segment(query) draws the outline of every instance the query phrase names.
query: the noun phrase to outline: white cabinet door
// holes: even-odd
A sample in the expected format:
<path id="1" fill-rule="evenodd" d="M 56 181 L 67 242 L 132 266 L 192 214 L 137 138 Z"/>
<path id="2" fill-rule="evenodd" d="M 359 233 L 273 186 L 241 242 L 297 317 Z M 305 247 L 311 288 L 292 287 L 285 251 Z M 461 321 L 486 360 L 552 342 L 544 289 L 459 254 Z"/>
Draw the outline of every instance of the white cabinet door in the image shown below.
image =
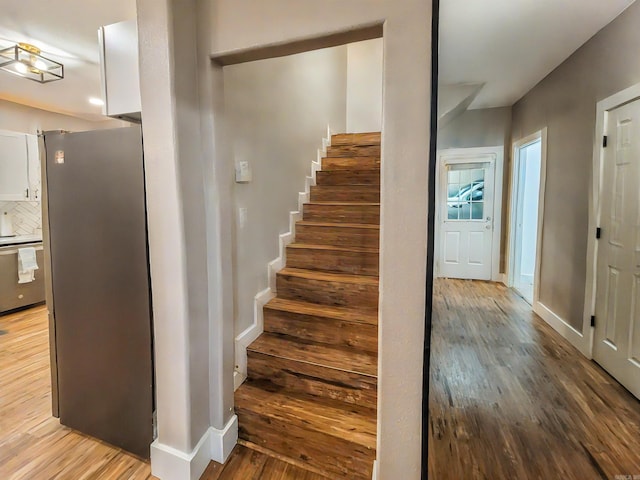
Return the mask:
<path id="1" fill-rule="evenodd" d="M 104 106 L 103 113 L 111 117 L 127 119 L 140 120 L 141 104 L 139 81 L 139 69 L 138 36 L 136 20 L 130 20 L 101 27 L 98 32 L 99 36 L 101 60 L 101 72 Z"/>
<path id="2" fill-rule="evenodd" d="M 602 186 L 601 223 L 602 233 L 598 248 L 595 336 L 593 354 L 594 359 L 636 396 L 640 399 L 640 100 L 613 110 L 609 113 L 608 126 L 609 146 L 605 149 Z"/>
<path id="3" fill-rule="evenodd" d="M 29 199 L 28 151 L 27 140 L 27 136 L 23 134 L 0 131 L 0 201 L 23 201 Z"/>
<path id="4" fill-rule="evenodd" d="M 29 194 L 29 200 L 34 201 L 40 201 L 41 195 L 41 163 L 40 159 L 38 137 L 35 135 L 26 135 L 27 139 L 28 159 Z"/>

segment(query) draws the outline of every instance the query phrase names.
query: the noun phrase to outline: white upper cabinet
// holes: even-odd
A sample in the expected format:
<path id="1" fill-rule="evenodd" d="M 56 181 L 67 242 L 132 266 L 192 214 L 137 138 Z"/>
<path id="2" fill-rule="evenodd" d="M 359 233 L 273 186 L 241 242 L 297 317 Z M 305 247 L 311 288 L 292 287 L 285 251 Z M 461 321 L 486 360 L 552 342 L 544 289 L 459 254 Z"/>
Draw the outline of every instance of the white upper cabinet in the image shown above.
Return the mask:
<path id="1" fill-rule="evenodd" d="M 0 131 L 0 201 L 22 201 L 29 200 L 29 156 L 27 135 L 17 133 Z"/>
<path id="2" fill-rule="evenodd" d="M 26 135 L 27 139 L 28 163 L 29 191 L 29 200 L 34 201 L 40 201 L 41 197 L 41 162 L 40 158 L 38 137 L 35 135 Z"/>
<path id="3" fill-rule="evenodd" d="M 100 27 L 98 34 L 100 46 L 102 87 L 104 104 L 103 111 L 105 115 L 126 120 L 141 121 L 141 102 L 139 81 L 138 46 L 138 36 L 136 19 Z"/>

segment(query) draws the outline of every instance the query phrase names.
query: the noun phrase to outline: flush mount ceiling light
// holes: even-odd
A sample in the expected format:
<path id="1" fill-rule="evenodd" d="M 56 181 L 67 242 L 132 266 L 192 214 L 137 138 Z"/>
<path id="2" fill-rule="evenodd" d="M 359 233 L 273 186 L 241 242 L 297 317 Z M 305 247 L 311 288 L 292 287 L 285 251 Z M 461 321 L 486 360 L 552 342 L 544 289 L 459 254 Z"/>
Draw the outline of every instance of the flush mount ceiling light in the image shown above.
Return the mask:
<path id="1" fill-rule="evenodd" d="M 0 50 L 0 69 L 21 77 L 26 78 L 41 83 L 46 83 L 63 79 L 64 77 L 64 66 L 60 63 L 54 61 L 42 56 L 40 49 L 32 45 L 24 43 L 19 43 L 14 46 Z"/>

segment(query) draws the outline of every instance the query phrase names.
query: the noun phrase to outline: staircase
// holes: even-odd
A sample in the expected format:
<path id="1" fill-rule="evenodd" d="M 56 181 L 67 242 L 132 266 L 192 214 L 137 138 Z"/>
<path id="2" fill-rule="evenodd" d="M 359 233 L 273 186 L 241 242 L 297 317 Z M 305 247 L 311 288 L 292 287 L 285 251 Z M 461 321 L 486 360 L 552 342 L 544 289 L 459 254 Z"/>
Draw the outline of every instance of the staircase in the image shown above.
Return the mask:
<path id="1" fill-rule="evenodd" d="M 296 223 L 295 242 L 287 247 L 285 268 L 276 274 L 277 296 L 264 306 L 264 333 L 248 347 L 247 381 L 236 391 L 235 402 L 239 423 L 239 435 L 242 443 L 332 479 L 371 479 L 376 443 L 378 277 L 380 190 L 380 133 L 334 135 L 310 193 L 310 202 L 304 205 L 303 220 Z"/>

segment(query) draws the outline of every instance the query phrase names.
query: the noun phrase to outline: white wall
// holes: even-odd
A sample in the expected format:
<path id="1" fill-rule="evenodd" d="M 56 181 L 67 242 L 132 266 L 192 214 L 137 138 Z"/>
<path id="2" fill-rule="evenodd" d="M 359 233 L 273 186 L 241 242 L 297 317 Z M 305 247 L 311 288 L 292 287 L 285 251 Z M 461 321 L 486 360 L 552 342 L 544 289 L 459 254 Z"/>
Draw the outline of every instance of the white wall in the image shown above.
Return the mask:
<path id="1" fill-rule="evenodd" d="M 229 131 L 233 140 L 233 162 L 249 161 L 252 171 L 252 182 L 234 185 L 235 243 L 234 260 L 235 282 L 235 334 L 239 334 L 252 324 L 254 312 L 253 296 L 267 287 L 267 264 L 279 255 L 278 235 L 289 231 L 289 212 L 298 209 L 298 192 L 305 190 L 305 176 L 310 174 L 311 162 L 316 159 L 316 152 L 322 145 L 329 124 L 335 132 L 344 132 L 347 89 L 347 47 L 343 46 L 284 57 L 228 66 L 224 68 L 225 109 L 229 123 Z M 243 228 L 239 222 L 239 211 L 242 207 L 247 211 L 247 221 Z"/>
<path id="2" fill-rule="evenodd" d="M 35 134 L 39 131 L 57 130 L 82 131 L 110 128 L 117 128 L 127 126 L 130 124 L 118 120 L 106 119 L 104 121 L 96 122 L 89 121 L 66 115 L 59 114 L 11 102 L 4 100 L 0 100 L 0 130 L 7 130 L 24 133 Z"/>
<path id="3" fill-rule="evenodd" d="M 352 133 L 381 131 L 382 113 L 383 54 L 383 39 L 375 39 L 365 41 L 348 44 L 347 49 L 347 82 L 346 131 Z"/>

